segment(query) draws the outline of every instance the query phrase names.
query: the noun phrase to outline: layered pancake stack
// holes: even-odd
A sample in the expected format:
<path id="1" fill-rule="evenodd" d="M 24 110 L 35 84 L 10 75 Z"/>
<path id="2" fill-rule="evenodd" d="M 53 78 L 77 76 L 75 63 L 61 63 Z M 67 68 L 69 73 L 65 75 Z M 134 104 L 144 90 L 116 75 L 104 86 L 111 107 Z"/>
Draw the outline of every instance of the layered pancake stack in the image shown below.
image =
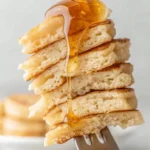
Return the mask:
<path id="1" fill-rule="evenodd" d="M 2 134 L 2 126 L 4 114 L 4 102 L 2 101 L 0 101 L 0 134 Z"/>
<path id="2" fill-rule="evenodd" d="M 134 82 L 132 74 L 133 70 L 133 66 L 129 63 L 126 63 L 130 56 L 130 40 L 126 38 L 122 39 L 114 39 L 116 32 L 113 21 L 106 18 L 101 22 L 92 25 L 88 28 L 81 41 L 78 52 L 78 63 L 77 67 L 71 66 L 73 68 L 71 74 L 68 75 L 66 68 L 66 64 L 68 56 L 68 44 L 64 32 L 64 18 L 61 16 L 56 16 L 52 17 L 50 16 L 42 23 L 27 33 L 19 40 L 23 47 L 23 53 L 32 55 L 30 58 L 18 67 L 26 71 L 24 78 L 26 81 L 33 80 L 29 87 L 30 90 L 34 90 L 35 94 L 41 95 L 41 99 L 36 104 L 29 109 L 31 109 L 30 118 L 41 114 L 49 126 L 50 130 L 46 136 L 45 145 L 49 145 L 56 142 L 58 143 L 62 143 L 76 136 L 81 136 L 86 134 L 90 134 L 98 132 L 107 126 L 116 126 L 118 125 L 124 128 L 136 125 L 143 123 L 143 119 L 141 113 L 137 110 L 137 100 L 133 89 L 129 88 Z M 69 123 L 66 119 L 69 110 L 68 95 L 69 89 L 68 82 L 68 78 L 71 79 L 71 105 L 73 117 L 78 118 L 77 120 Z M 74 37 L 80 37 L 82 30 L 69 35 L 69 40 L 74 39 Z M 74 61 L 74 56 L 68 60 L 70 62 Z"/>
<path id="3" fill-rule="evenodd" d="M 3 134 L 9 136 L 44 136 L 46 131 L 46 127 L 45 123 L 41 117 L 39 116 L 35 116 L 31 119 L 28 118 L 29 114 L 29 107 L 35 103 L 39 98 L 39 96 L 31 95 L 23 94 L 25 95 L 20 94 L 18 95 L 14 95 L 9 97 L 5 99 L 4 105 L 5 109 L 5 116 L 3 122 Z"/>

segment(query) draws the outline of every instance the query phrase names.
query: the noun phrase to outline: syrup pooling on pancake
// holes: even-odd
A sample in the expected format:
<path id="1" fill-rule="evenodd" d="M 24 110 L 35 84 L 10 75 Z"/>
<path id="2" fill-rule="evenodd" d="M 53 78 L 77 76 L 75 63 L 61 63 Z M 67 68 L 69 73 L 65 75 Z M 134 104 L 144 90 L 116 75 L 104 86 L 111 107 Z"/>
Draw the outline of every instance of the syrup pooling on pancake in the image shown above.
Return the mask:
<path id="1" fill-rule="evenodd" d="M 68 47 L 68 54 L 66 60 L 66 71 L 68 79 L 67 78 L 68 84 L 68 116 L 67 114 L 68 123 L 70 123 L 78 120 L 78 119 L 74 114 L 72 110 L 72 106 L 71 87 L 71 77 L 68 76 L 72 75 L 70 74 L 79 68 L 77 67 L 81 64 L 78 60 L 79 47 L 82 40 L 82 38 L 91 24 L 93 24 L 104 21 L 106 20 L 109 14 L 109 11 L 107 7 L 101 1 L 97 0 L 62 0 L 61 2 L 55 5 L 49 9 L 46 13 L 45 17 L 47 18 L 51 16 L 55 16 L 62 15 L 64 18 L 64 32 Z M 76 36 L 71 39 L 69 35 L 73 34 L 72 33 L 78 32 L 82 30 L 81 34 L 77 37 Z M 71 59 L 69 58 L 74 57 Z"/>

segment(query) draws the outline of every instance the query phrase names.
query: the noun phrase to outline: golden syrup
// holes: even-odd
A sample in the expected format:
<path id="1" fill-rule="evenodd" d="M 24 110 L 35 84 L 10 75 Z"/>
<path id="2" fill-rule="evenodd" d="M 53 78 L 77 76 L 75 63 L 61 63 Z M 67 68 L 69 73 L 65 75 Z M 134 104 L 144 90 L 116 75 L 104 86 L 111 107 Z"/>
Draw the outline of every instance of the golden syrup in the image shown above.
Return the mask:
<path id="1" fill-rule="evenodd" d="M 62 0 L 61 2 L 57 4 L 52 7 L 46 12 L 45 17 L 47 18 L 51 16 L 57 16 L 62 15 L 64 18 L 64 32 L 68 47 L 68 53 L 66 61 L 66 68 L 68 87 L 68 113 L 67 117 L 68 123 L 72 123 L 77 121 L 78 117 L 74 114 L 72 107 L 71 84 L 71 73 L 75 71 L 78 67 L 80 62 L 78 60 L 78 56 L 80 44 L 84 35 L 91 24 L 95 24 L 96 23 L 105 21 L 107 19 L 109 12 L 108 8 L 101 1 L 97 0 Z M 77 37 L 75 36 L 70 38 L 69 34 L 70 35 L 79 31 L 82 33 Z M 69 58 L 73 57 L 71 60 Z"/>

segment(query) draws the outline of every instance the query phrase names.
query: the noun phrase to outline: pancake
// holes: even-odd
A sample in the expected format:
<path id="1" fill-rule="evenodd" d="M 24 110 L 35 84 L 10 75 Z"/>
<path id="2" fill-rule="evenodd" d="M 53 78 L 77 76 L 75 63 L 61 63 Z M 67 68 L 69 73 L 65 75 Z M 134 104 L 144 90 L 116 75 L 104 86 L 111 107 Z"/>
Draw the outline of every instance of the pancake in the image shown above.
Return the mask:
<path id="1" fill-rule="evenodd" d="M 31 94 L 17 94 L 19 95 L 14 95 L 9 97 L 5 99 L 5 114 L 8 116 L 10 116 L 14 118 L 24 120 L 28 120 L 29 112 L 29 107 L 37 102 L 40 98 L 40 96 L 36 96 Z M 41 121 L 42 119 L 42 117 L 38 116 L 35 115 L 31 120 L 36 121 Z"/>
<path id="2" fill-rule="evenodd" d="M 86 74 L 81 76 L 74 77 L 71 82 L 73 86 L 72 87 L 71 92 L 72 90 L 72 98 L 83 95 L 94 90 L 108 90 L 120 88 L 125 88 L 133 84 L 134 82 L 134 80 L 132 76 L 133 68 L 133 67 L 131 64 L 127 63 L 121 63 L 123 64 L 118 64 L 102 70 L 97 72 L 94 72 L 90 74 Z M 41 95 L 41 98 L 34 106 L 30 107 L 30 117 L 37 115 L 43 115 L 43 116 L 47 113 L 49 109 L 51 109 L 57 105 L 58 105 L 67 101 L 68 87 L 67 83 L 66 81 L 63 85 L 56 89 L 52 91 Z"/>
<path id="3" fill-rule="evenodd" d="M 42 122 L 27 121 L 19 120 L 9 117 L 5 117 L 3 123 L 3 133 L 4 135 L 15 136 L 44 136 L 45 132 L 45 123 L 41 121 Z"/>
<path id="4" fill-rule="evenodd" d="M 46 69 L 57 63 L 61 60 L 66 58 L 68 51 L 67 43 L 65 39 L 63 39 L 45 47 L 38 52 L 31 56 L 29 59 L 19 66 L 19 69 L 21 69 L 25 70 L 26 74 L 25 72 L 24 79 L 26 80 L 30 80 L 42 72 Z M 79 51 L 80 54 L 91 49 L 96 47 L 107 42 L 111 41 L 115 35 L 115 31 L 113 22 L 112 21 L 108 21 L 102 24 L 99 24 L 90 28 L 84 37 L 82 41 L 80 46 Z M 74 37 L 79 36 L 79 35 L 81 32 L 71 36 L 73 41 Z"/>
<path id="5" fill-rule="evenodd" d="M 46 124 L 46 133 L 47 133 L 52 129 L 49 127 L 50 126 Z"/>
<path id="6" fill-rule="evenodd" d="M 123 112 L 116 112 L 103 114 L 99 114 L 91 116 L 86 117 L 77 122 L 71 126 L 65 123 L 63 124 L 58 125 L 56 128 L 50 131 L 46 134 L 45 145 L 48 146 L 55 143 L 61 144 L 74 137 L 78 136 L 87 135 L 99 132 L 101 130 L 107 126 L 119 126 L 123 128 L 127 128 L 128 127 L 142 124 L 144 121 L 142 116 L 140 112 L 138 111 L 125 111 Z"/>
<path id="7" fill-rule="evenodd" d="M 133 89 L 117 89 L 119 90 L 103 91 L 97 91 L 89 93 L 83 96 L 78 97 L 72 100 L 72 110 L 76 117 L 80 118 L 91 115 L 95 114 L 106 113 L 114 112 L 119 111 L 135 110 L 137 107 L 137 100 Z M 68 106 L 67 102 L 59 105 L 58 105 L 48 112 L 48 113 L 44 118 L 44 119 L 48 125 L 49 124 L 50 126 L 54 126 L 58 124 L 63 123 L 68 111 Z"/>
<path id="8" fill-rule="evenodd" d="M 3 132 L 3 118 L 4 117 L 0 116 L 0 136 Z"/>
<path id="9" fill-rule="evenodd" d="M 40 133 L 36 132 L 32 131 L 34 132 L 30 131 L 29 132 L 23 131 L 22 131 L 8 130 L 10 129 L 6 130 L 8 129 L 3 129 L 5 130 L 1 133 L 5 136 L 10 136 L 23 137 L 44 137 L 45 135 L 45 133 L 43 132 Z"/>
<path id="10" fill-rule="evenodd" d="M 23 45 L 24 46 L 22 52 L 28 54 L 32 54 L 38 51 L 44 47 L 53 43 L 57 41 L 65 38 L 64 31 L 64 20 L 62 16 L 57 16 L 53 17 L 50 17 L 40 24 L 31 30 L 22 37 L 19 39 L 19 43 Z M 107 20 L 107 18 L 105 22 L 98 23 L 94 25 L 90 26 L 92 27 L 97 25 L 98 24 L 103 25 L 110 24 L 110 20 Z M 81 30 L 81 26 L 80 29 L 75 31 L 74 30 L 72 34 L 71 32 L 71 35 L 76 33 L 77 32 Z M 104 26 L 104 33 L 106 28 Z M 104 38 L 106 38 L 108 37 L 104 35 Z M 110 28 L 110 32 L 112 32 Z"/>
<path id="11" fill-rule="evenodd" d="M 4 101 L 0 101 L 0 116 L 3 116 L 4 114 Z"/>
<path id="12" fill-rule="evenodd" d="M 8 115 L 5 119 L 5 133 L 28 135 L 31 133 L 34 135 L 38 133 L 38 127 L 43 134 L 42 129 L 47 131 L 45 142 L 45 147 L 55 143 L 61 144 L 77 136 L 89 135 L 99 132 L 107 126 L 119 126 L 123 128 L 142 124 L 144 121 L 140 111 L 136 110 L 138 105 L 134 90 L 129 88 L 134 82 L 133 74 L 133 66 L 127 62 L 130 57 L 130 39 L 114 39 L 116 32 L 114 22 L 108 19 L 110 12 L 108 8 L 98 7 L 98 1 L 91 1 L 88 5 L 84 7 L 82 2 L 76 3 L 78 8 L 74 10 L 72 6 L 72 2 L 69 1 L 63 5 L 69 8 L 70 15 L 75 22 L 71 24 L 69 14 L 63 8 L 65 7 L 60 7 L 63 3 L 56 4 L 54 7 L 58 5 L 58 7 L 51 10 L 46 13 L 45 21 L 40 24 L 31 30 L 18 40 L 23 47 L 22 53 L 31 54 L 31 56 L 18 68 L 25 71 L 24 78 L 27 81 L 32 81 L 29 87 L 29 90 L 33 90 L 35 94 L 42 96 L 34 105 L 30 107 L 30 120 L 25 120 L 29 112 L 21 111 L 21 115 L 19 115 L 14 111 L 10 112 L 11 104 L 9 107 Z M 39 123 L 34 120 L 38 119 L 44 119 L 48 125 L 42 128 L 42 126 L 34 127 L 30 122 Z M 89 27 L 82 40 L 81 35 L 88 25 L 81 24 L 85 21 L 90 22 L 97 22 Z M 69 108 L 68 98 L 72 100 L 72 112 Z M 95 15 L 91 17 L 92 12 L 99 12 L 99 16 Z M 59 14 L 66 13 L 64 17 Z M 81 11 L 78 11 L 79 6 L 81 6 Z M 104 21 L 100 23 L 96 19 Z M 80 20 L 80 16 L 82 16 L 83 20 Z M 31 121 L 33 117 L 37 118 Z M 57 16 L 52 17 L 55 13 Z M 69 45 L 71 49 L 67 49 Z M 67 114 L 70 117 L 67 119 Z M 18 128 L 14 130 L 16 126 Z M 89 7 L 87 12 L 87 7 Z"/>
<path id="13" fill-rule="evenodd" d="M 4 101 L 0 101 L 0 136 L 2 133 L 3 124 L 2 126 L 3 123 L 4 111 Z"/>
<path id="14" fill-rule="evenodd" d="M 123 62 L 129 59 L 130 55 L 129 49 L 130 45 L 130 41 L 127 39 L 121 39 L 108 43 L 96 48 L 89 51 L 80 55 L 79 54 L 78 61 L 80 62 L 77 67 L 77 69 L 75 69 L 73 68 L 77 66 L 71 65 L 71 64 L 74 59 L 71 59 L 70 61 L 71 63 L 69 64 L 73 67 L 71 69 L 73 70 L 71 75 L 69 75 L 73 77 L 76 76 L 86 74 L 100 70 L 101 70 L 114 64 Z M 66 71 L 66 60 L 62 60 L 62 61 L 51 67 L 35 78 L 31 84 L 30 83 L 29 89 L 34 91 L 36 94 L 40 94 L 48 92 L 53 90 L 57 88 L 66 82 L 66 77 L 67 75 L 65 69 Z"/>

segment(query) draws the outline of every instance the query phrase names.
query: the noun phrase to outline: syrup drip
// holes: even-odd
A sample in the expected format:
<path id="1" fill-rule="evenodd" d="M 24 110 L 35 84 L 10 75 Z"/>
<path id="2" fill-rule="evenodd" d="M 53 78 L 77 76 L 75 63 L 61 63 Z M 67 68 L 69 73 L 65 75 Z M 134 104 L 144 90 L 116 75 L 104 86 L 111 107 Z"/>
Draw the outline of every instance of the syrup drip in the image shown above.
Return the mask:
<path id="1" fill-rule="evenodd" d="M 84 35 L 87 31 L 87 30 L 90 26 L 92 24 L 104 21 L 107 19 L 108 15 L 108 10 L 107 8 L 101 1 L 97 0 L 62 0 L 61 2 L 57 4 L 52 7 L 46 12 L 45 17 L 47 18 L 51 16 L 57 16 L 62 15 L 64 18 L 64 32 L 68 47 L 68 53 L 66 61 L 66 71 L 67 75 L 68 91 L 68 111 L 67 120 L 70 125 L 71 122 L 71 124 L 79 120 L 79 119 L 74 113 L 72 108 L 72 104 L 71 87 L 72 86 L 71 81 L 71 73 L 77 70 L 79 65 L 78 57 L 80 44 Z M 70 37 L 69 35 L 80 31 L 81 33 L 78 37 L 74 36 Z"/>

